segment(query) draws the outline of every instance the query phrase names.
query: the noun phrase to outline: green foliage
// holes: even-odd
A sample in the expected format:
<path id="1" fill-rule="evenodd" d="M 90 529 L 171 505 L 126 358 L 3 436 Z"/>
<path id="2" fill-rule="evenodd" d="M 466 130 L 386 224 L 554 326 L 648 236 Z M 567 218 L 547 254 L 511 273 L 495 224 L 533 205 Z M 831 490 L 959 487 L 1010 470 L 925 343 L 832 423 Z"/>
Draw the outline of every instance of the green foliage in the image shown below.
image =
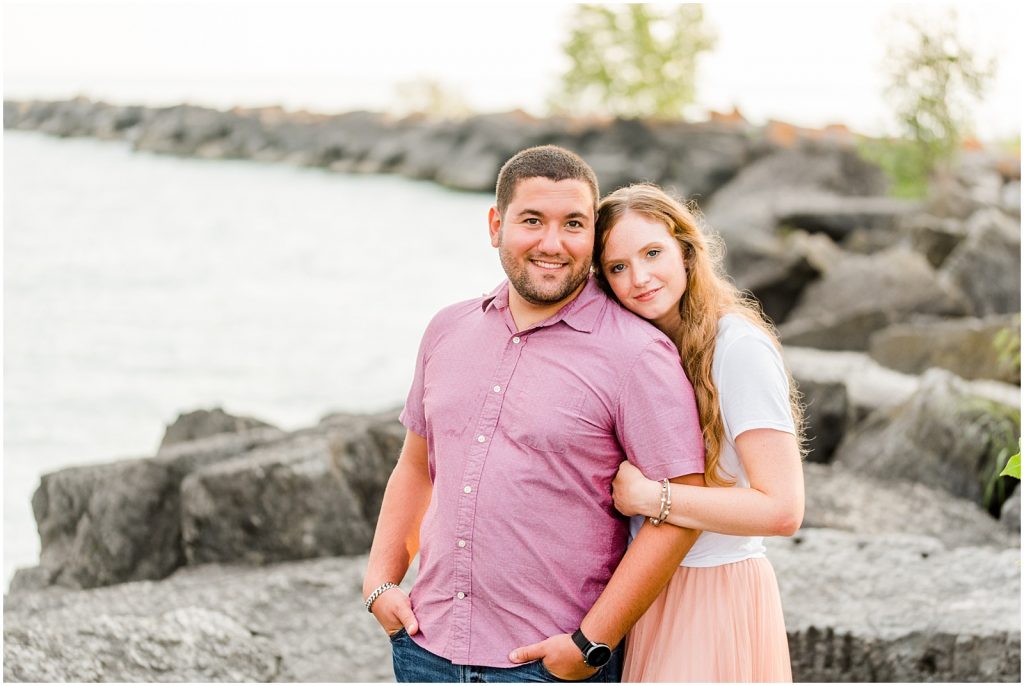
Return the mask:
<path id="1" fill-rule="evenodd" d="M 554 112 L 578 114 L 582 112 L 608 114 L 625 117 L 649 117 L 680 118 L 683 108 L 694 101 L 696 61 L 699 55 L 713 46 L 714 37 L 703 25 L 703 7 L 698 4 L 682 4 L 660 9 L 646 4 L 614 5 L 580 4 L 576 8 L 571 22 L 572 32 L 563 50 L 571 62 L 571 68 L 562 76 L 562 91 L 550 99 Z"/>
<path id="2" fill-rule="evenodd" d="M 996 349 L 999 360 L 1008 365 L 1012 365 L 1019 373 L 1021 361 L 1021 348 L 1020 315 L 1018 314 L 1016 318 L 1014 326 L 1002 329 L 996 334 L 993 344 Z"/>
<path id="3" fill-rule="evenodd" d="M 1010 457 L 1000 476 L 1008 476 L 1021 480 L 1021 465 L 1020 442 L 1018 445 L 1018 453 Z"/>
<path id="4" fill-rule="evenodd" d="M 957 32 L 957 14 L 951 10 L 931 27 L 920 17 L 907 18 L 905 23 L 911 37 L 908 43 L 889 48 L 886 68 L 889 78 L 886 94 L 900 123 L 901 133 L 914 143 L 915 152 L 902 163 L 908 166 L 917 165 L 919 174 L 926 177 L 951 161 L 969 127 L 968 105 L 970 101 L 981 99 L 995 71 L 995 61 L 983 63 L 973 50 L 964 45 Z"/>
<path id="5" fill-rule="evenodd" d="M 882 169 L 891 182 L 890 195 L 898 198 L 919 199 L 927 196 L 929 179 L 926 160 L 922 158 L 919 148 L 914 142 L 902 139 L 863 139 L 858 142 L 857 150 L 860 157 L 875 164 Z"/>

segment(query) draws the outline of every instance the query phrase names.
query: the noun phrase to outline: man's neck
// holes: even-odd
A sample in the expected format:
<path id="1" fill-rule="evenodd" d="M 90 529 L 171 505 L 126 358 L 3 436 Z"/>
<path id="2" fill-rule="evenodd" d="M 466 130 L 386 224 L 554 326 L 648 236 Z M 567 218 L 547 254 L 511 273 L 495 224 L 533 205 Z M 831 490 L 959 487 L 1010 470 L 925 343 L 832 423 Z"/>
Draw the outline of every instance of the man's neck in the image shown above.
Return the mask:
<path id="1" fill-rule="evenodd" d="M 509 284 L 509 310 L 515 324 L 517 331 L 523 331 L 549 318 L 575 299 L 582 291 L 586 285 L 586 281 L 565 299 L 554 303 L 536 304 L 526 300 Z"/>

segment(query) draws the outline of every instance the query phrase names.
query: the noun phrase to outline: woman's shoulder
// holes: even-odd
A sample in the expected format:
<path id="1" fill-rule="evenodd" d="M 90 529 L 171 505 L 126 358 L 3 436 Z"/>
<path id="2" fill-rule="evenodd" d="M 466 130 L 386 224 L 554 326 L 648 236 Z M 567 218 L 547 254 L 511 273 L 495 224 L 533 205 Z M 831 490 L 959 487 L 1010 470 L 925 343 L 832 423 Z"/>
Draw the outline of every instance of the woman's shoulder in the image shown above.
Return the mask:
<path id="1" fill-rule="evenodd" d="M 771 335 L 762 328 L 743 315 L 736 313 L 727 313 L 719 318 L 716 339 L 716 352 L 720 352 L 729 347 L 738 340 L 745 338 L 752 338 L 762 342 L 766 342 L 774 347 L 774 341 Z"/>

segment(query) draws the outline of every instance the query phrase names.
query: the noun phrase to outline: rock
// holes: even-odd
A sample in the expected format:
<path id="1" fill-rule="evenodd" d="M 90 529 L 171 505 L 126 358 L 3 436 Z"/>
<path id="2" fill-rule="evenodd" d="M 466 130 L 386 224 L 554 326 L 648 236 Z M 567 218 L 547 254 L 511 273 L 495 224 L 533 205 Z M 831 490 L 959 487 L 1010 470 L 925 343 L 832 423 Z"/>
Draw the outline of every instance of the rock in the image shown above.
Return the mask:
<path id="1" fill-rule="evenodd" d="M 1000 208 L 1005 212 L 1019 219 L 1021 215 L 1021 182 L 1019 178 L 1007 182 L 1003 187 L 1000 198 Z"/>
<path id="2" fill-rule="evenodd" d="M 265 637 L 255 636 L 228 616 L 199 607 L 183 607 L 156 617 L 136 617 L 100 612 L 78 626 L 42 625 L 29 621 L 16 628 L 4 631 L 4 680 L 43 682 L 69 681 L 73 682 L 98 681 L 129 682 L 156 681 L 194 682 L 263 682 L 276 679 L 278 657 Z"/>
<path id="3" fill-rule="evenodd" d="M 371 531 L 375 528 L 387 482 L 397 462 L 407 430 L 397 421 L 397 413 L 390 413 L 390 421 L 370 420 L 363 427 L 331 432 L 329 448 L 332 469 L 344 483 L 348 485 L 359 506 L 362 516 L 370 525 Z"/>
<path id="4" fill-rule="evenodd" d="M 1012 218 L 995 209 L 988 208 L 979 211 L 972 215 L 966 224 L 967 237 L 953 251 L 943 266 L 940 273 L 965 294 L 970 306 L 969 313 L 978 316 L 1006 313 L 1019 313 L 1021 309 L 1021 263 L 1020 220 Z"/>
<path id="5" fill-rule="evenodd" d="M 966 318 L 944 320 L 933 318 L 912 318 L 909 322 L 895 324 L 872 334 L 869 339 L 868 351 L 871 357 L 887 367 L 918 375 L 931 367 L 940 367 L 951 371 L 965 379 L 987 378 L 1020 385 L 1020 368 L 995 343 L 1002 331 L 1020 332 L 1019 315 L 993 315 L 984 319 Z"/>
<path id="6" fill-rule="evenodd" d="M 804 407 L 806 461 L 817 463 L 828 463 L 840 441 L 854 421 L 855 411 L 848 397 L 846 386 L 839 382 L 821 382 L 806 377 L 796 384 L 802 395 L 801 401 Z"/>
<path id="7" fill-rule="evenodd" d="M 332 475 L 328 436 L 308 433 L 268 447 L 257 448 L 244 456 L 202 468 L 188 475 L 181 486 L 182 539 L 184 551 L 189 564 L 213 562 L 244 562 L 253 564 L 330 555 L 359 553 L 369 549 L 373 529 L 363 514 L 360 501 L 346 483 Z"/>
<path id="8" fill-rule="evenodd" d="M 836 453 L 834 461 L 851 470 L 885 479 L 902 479 L 942 489 L 956 496 L 978 503 L 995 515 L 1013 487 L 996 478 L 1000 453 L 1006 448 L 1015 453 L 1020 429 L 1019 402 L 1007 405 L 990 401 L 973 394 L 965 383 L 950 373 L 939 369 L 931 369 L 923 375 L 919 387 L 910 398 L 896 407 L 877 410 L 845 436 Z"/>
<path id="9" fill-rule="evenodd" d="M 179 542 L 180 535 L 178 481 L 170 467 L 151 460 L 126 460 L 107 465 L 76 467 L 44 475 L 31 501 L 41 540 L 40 565 L 55 583 L 78 588 L 88 588 L 130 580 L 162 578 L 184 562 Z"/>
<path id="10" fill-rule="evenodd" d="M 921 255 L 901 247 L 894 248 L 871 256 L 851 255 L 827 271 L 820 280 L 807 287 L 785 323 L 779 327 L 780 336 L 785 344 L 835 350 L 866 350 L 870 333 L 914 314 L 960 315 L 966 313 L 966 305 L 962 293 L 944 282 Z"/>
<path id="11" fill-rule="evenodd" d="M 794 681 L 947 682 L 1018 682 L 1020 672 L 1020 548 L 963 547 L 948 550 L 935 538 L 902 534 L 856 534 L 826 529 L 807 529 L 790 538 L 768 538 L 768 553 L 779 582 L 789 641 Z"/>
<path id="12" fill-rule="evenodd" d="M 535 144 L 538 127 L 533 121 L 515 113 L 476 115 L 462 124 L 462 136 L 450 155 L 438 160 L 439 164 L 434 178 L 441 184 L 455 188 L 484 192 L 493 191 L 498 172 L 505 161 L 520 150 Z"/>
<path id="13" fill-rule="evenodd" d="M 367 556 L 283 563 L 266 567 L 207 565 L 183 568 L 163 581 L 130 583 L 84 592 L 71 592 L 58 589 L 7 596 L 4 603 L 4 675 L 7 680 L 59 681 L 202 682 L 385 682 L 394 680 L 388 642 L 376 622 L 362 607 L 361 584 Z"/>
<path id="14" fill-rule="evenodd" d="M 238 433 L 257 428 L 266 428 L 275 429 L 272 425 L 254 418 L 236 416 L 228 414 L 218 407 L 211 410 L 196 410 L 191 412 L 180 414 L 174 422 L 168 426 L 160 445 L 161 450 L 167 446 L 224 433 Z"/>
<path id="15" fill-rule="evenodd" d="M 936 217 L 923 213 L 906 217 L 900 226 L 900 231 L 909 237 L 913 249 L 925 256 L 932 267 L 937 268 L 943 264 L 955 247 L 961 243 L 967 235 L 963 222 L 955 219 Z"/>
<path id="16" fill-rule="evenodd" d="M 905 533 L 935 537 L 948 548 L 968 546 L 986 546 L 1009 547 L 1019 546 L 1019 537 L 1007 532 L 1005 528 L 975 503 L 955 497 L 942 490 L 907 481 L 867 476 L 839 465 L 834 466 L 804 463 L 804 471 L 806 504 L 802 529 L 827 528 L 872 535 Z"/>
<path id="17" fill-rule="evenodd" d="M 1019 535 L 1021 530 L 1021 501 L 1020 488 L 1018 487 L 1014 492 L 1012 496 L 1004 502 L 1000 512 L 999 521 L 1009 530 Z"/>
<path id="18" fill-rule="evenodd" d="M 859 421 L 877 409 L 897 407 L 911 397 L 917 390 L 921 381 L 920 377 L 902 373 L 883 367 L 864 353 L 844 351 L 825 351 L 786 345 L 783 349 L 783 356 L 797 383 L 798 388 L 804 388 L 806 384 L 841 383 L 845 388 L 849 402 L 853 409 L 855 421 Z M 988 380 L 974 380 L 965 383 L 971 394 L 998 404 L 1013 406 L 1019 404 L 1020 392 L 1019 387 Z"/>
<path id="19" fill-rule="evenodd" d="M 161 464 L 166 464 L 177 477 L 179 481 L 185 476 L 199 468 L 241 455 L 259 446 L 269 445 L 285 439 L 289 434 L 277 428 L 269 427 L 246 430 L 237 433 L 218 433 L 205 437 L 162 445 L 154 459 Z"/>
<path id="20" fill-rule="evenodd" d="M 781 225 L 806 231 L 810 233 L 821 232 L 838 241 L 858 230 L 892 234 L 902 219 L 911 213 L 921 210 L 921 203 L 886 197 L 844 197 L 827 194 L 809 194 L 801 197 L 789 197 L 777 210 L 777 222 Z"/>

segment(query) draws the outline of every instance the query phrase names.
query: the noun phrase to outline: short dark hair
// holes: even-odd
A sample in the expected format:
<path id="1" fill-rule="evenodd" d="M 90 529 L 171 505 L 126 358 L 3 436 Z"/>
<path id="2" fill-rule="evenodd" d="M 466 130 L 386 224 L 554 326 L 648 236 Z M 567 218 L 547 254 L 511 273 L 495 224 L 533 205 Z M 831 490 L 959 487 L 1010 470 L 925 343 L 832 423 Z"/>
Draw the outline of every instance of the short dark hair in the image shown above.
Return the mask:
<path id="1" fill-rule="evenodd" d="M 499 213 L 503 216 L 514 195 L 518 182 L 523 179 L 539 177 L 558 182 L 564 180 L 579 180 L 588 185 L 593 195 L 595 212 L 600 197 L 597 178 L 591 167 L 578 155 L 566 149 L 552 145 L 544 145 L 525 149 L 517 153 L 504 164 L 499 172 L 496 187 L 496 203 Z"/>

